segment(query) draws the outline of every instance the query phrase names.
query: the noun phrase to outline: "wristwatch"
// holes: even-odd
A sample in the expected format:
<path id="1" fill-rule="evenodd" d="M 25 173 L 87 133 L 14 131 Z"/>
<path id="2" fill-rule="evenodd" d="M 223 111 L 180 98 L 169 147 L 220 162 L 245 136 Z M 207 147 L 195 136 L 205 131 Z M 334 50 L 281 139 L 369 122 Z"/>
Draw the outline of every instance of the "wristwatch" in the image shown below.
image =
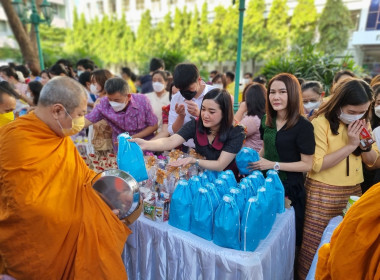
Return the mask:
<path id="1" fill-rule="evenodd" d="M 195 161 L 195 165 L 198 166 L 199 166 L 199 159 L 196 159 Z"/>
<path id="2" fill-rule="evenodd" d="M 277 171 L 281 170 L 280 169 L 280 165 L 279 162 L 275 162 L 273 169 Z"/>

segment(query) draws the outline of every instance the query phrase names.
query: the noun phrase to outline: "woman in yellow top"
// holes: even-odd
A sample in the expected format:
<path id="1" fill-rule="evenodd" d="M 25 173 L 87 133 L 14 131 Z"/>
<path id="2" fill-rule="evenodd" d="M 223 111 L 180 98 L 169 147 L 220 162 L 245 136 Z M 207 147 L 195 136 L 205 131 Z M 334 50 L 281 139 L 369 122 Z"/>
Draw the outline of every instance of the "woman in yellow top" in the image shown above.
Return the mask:
<path id="1" fill-rule="evenodd" d="M 306 207 L 303 240 L 299 257 L 298 272 L 300 279 L 305 279 L 325 228 L 332 217 L 340 215 L 351 195 L 361 195 L 361 189 L 360 184 L 363 180 L 362 162 L 369 166 L 374 165 L 379 154 L 371 147 L 364 149 L 360 146 L 360 133 L 367 123 L 369 107 L 372 101 L 372 89 L 365 81 L 354 78 L 348 78 L 334 87 L 331 100 L 320 108 L 313 122 L 316 146 L 312 170 L 308 173 L 305 184 L 306 192 Z"/>

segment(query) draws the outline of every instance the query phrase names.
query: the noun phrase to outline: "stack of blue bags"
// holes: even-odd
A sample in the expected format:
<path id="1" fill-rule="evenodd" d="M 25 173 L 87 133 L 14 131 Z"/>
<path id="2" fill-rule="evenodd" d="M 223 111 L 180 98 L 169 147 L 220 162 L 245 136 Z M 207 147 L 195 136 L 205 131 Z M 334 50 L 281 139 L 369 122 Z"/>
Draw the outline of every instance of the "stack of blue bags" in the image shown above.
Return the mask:
<path id="1" fill-rule="evenodd" d="M 259 171 L 251 171 L 246 167 L 248 163 L 259 159 L 257 152 L 249 148 L 243 148 L 237 156 L 236 161 L 241 174 L 248 175 L 238 184 L 231 170 L 220 172 L 206 170 L 202 175 L 192 177 L 188 181 L 180 179 L 172 196 L 170 210 L 169 224 L 180 229 L 191 232 L 207 240 L 212 240 L 216 244 L 223 247 L 247 251 L 254 251 L 261 240 L 265 239 L 273 226 L 277 213 L 285 212 L 284 203 L 284 188 L 276 171 L 272 170 L 267 171 L 267 178 Z M 245 164 L 240 160 L 241 152 L 246 156 L 255 156 L 254 160 L 244 158 Z"/>

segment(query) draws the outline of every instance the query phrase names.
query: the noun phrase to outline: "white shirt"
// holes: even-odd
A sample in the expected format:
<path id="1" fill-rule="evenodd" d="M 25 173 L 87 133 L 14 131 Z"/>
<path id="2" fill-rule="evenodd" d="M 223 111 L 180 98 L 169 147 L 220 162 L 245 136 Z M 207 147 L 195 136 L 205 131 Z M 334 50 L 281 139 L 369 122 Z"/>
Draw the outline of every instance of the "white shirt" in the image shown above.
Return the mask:
<path id="1" fill-rule="evenodd" d="M 160 97 L 154 92 L 152 92 L 144 95 L 148 98 L 153 109 L 154 114 L 157 116 L 158 120 L 158 131 L 161 131 L 162 125 L 162 107 L 170 104 L 169 97 L 169 92 L 167 92 L 163 93 Z"/>
<path id="2" fill-rule="evenodd" d="M 178 115 L 175 111 L 175 105 L 178 104 L 183 104 L 185 107 L 186 116 L 185 114 L 184 124 L 190 121 L 191 119 L 190 117 L 194 118 L 195 117 L 188 113 L 187 109 L 187 105 L 185 102 L 186 99 L 179 92 L 173 96 L 170 105 L 169 117 L 168 122 L 168 130 L 171 135 L 174 134 L 172 126 L 176 119 L 177 119 Z M 205 87 L 201 95 L 197 98 L 193 98 L 192 101 L 194 101 L 197 105 L 200 110 L 201 104 L 206 93 L 213 89 L 215 89 L 215 87 L 205 84 Z M 189 147 L 195 147 L 194 143 L 192 139 L 189 140 L 183 144 Z"/>

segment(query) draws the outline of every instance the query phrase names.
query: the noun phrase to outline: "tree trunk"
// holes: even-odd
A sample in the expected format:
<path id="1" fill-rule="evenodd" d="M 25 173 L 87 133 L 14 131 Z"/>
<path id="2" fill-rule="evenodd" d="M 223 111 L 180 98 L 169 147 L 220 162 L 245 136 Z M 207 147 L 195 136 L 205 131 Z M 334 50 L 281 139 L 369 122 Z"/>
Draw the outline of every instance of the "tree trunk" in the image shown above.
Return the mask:
<path id="1" fill-rule="evenodd" d="M 17 41 L 19 46 L 25 63 L 31 67 L 35 69 L 41 70 L 39 64 L 38 54 L 37 50 L 33 45 L 29 36 L 25 30 L 23 25 L 18 16 L 11 3 L 11 0 L 0 0 L 6 15 L 8 19 L 8 22 Z"/>

